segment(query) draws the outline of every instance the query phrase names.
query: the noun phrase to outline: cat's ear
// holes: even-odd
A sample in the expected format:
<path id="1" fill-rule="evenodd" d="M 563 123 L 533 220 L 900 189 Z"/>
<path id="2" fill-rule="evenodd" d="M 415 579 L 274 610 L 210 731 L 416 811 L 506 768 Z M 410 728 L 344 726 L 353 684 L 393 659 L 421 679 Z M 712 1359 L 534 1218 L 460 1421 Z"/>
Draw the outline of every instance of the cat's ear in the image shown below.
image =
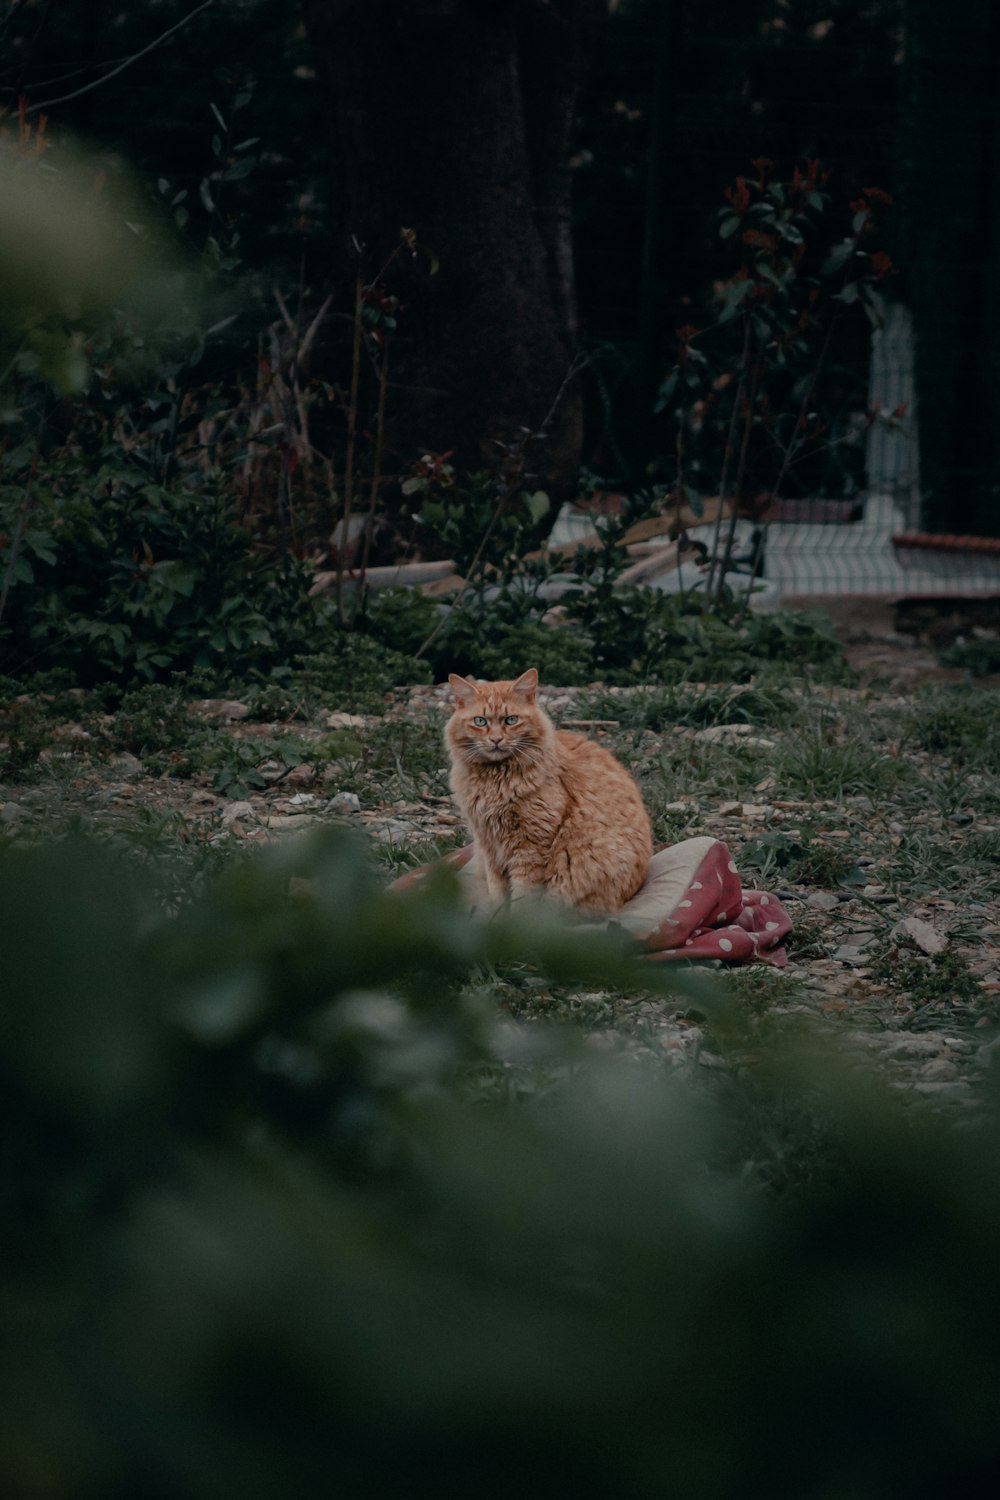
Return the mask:
<path id="1" fill-rule="evenodd" d="M 457 705 L 463 707 L 469 704 L 479 693 L 475 683 L 452 672 L 448 679 Z"/>
<path id="2" fill-rule="evenodd" d="M 511 694 L 520 696 L 529 704 L 534 702 L 538 686 L 538 671 L 532 667 L 511 684 Z"/>

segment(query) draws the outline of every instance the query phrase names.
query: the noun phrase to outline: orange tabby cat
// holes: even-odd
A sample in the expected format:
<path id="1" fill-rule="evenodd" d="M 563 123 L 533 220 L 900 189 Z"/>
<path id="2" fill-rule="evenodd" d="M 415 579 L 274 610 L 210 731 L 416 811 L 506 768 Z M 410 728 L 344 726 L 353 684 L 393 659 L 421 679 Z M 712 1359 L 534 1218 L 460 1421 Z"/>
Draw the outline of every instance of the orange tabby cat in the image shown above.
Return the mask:
<path id="1" fill-rule="evenodd" d="M 557 729 L 536 700 L 538 673 L 532 668 L 515 681 L 479 682 L 453 674 L 449 677 L 456 706 L 444 732 L 452 763 L 451 788 L 477 842 L 490 896 L 498 900 L 539 890 L 588 912 L 614 912 L 635 895 L 645 878 L 652 852 L 651 828 L 638 786 L 625 768 L 603 747 L 581 735 Z"/>

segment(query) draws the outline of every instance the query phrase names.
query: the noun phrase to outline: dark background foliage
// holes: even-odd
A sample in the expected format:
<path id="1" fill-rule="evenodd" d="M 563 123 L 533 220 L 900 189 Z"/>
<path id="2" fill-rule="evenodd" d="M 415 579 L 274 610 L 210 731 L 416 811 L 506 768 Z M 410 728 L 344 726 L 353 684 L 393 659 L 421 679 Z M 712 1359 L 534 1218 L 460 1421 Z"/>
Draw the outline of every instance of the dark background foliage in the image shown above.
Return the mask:
<path id="1" fill-rule="evenodd" d="M 252 171 L 227 184 L 219 216 L 239 225 L 242 311 L 202 372 L 250 381 L 262 323 L 274 317 L 273 286 L 297 307 L 316 309 L 331 292 L 334 302 L 313 351 L 312 371 L 342 394 L 347 389 L 354 274 L 375 282 L 400 224 L 412 225 L 441 267 L 429 277 L 430 257 L 396 263 L 391 293 L 402 297 L 387 432 L 390 472 L 413 462 L 420 449 L 457 449 L 466 468 L 497 460 L 490 439 L 509 444 L 519 423 L 537 427 L 555 400 L 575 352 L 587 354 L 587 369 L 567 385 L 547 438 L 531 458 L 551 489 L 567 492 L 578 460 L 621 480 L 673 447 L 668 424 L 652 417 L 656 386 L 672 359 L 673 332 L 723 261 L 715 223 L 722 187 L 762 155 L 788 174 L 795 163 L 821 157 L 843 205 L 875 183 L 906 210 L 885 224 L 901 274 L 891 289 L 912 299 L 917 313 L 927 520 L 934 529 L 994 531 L 990 403 L 991 335 L 987 195 L 967 188 L 993 171 L 991 135 L 972 121 L 995 39 L 983 12 L 972 31 L 938 9 L 900 0 L 756 0 L 751 4 L 624 0 L 616 4 L 465 4 L 282 6 L 267 0 L 222 0 L 197 10 L 182 4 L 34 3 L 6 6 L 3 82 L 9 109 L 21 93 L 33 108 L 49 102 L 50 132 L 69 128 L 128 160 L 155 197 L 158 180 L 187 193 L 185 237 L 199 250 L 206 231 L 197 193 L 212 168 L 213 102 L 227 121 L 239 91 L 253 87 L 236 134 L 257 137 Z M 518 69 L 521 93 L 506 102 L 469 68 L 485 56 Z M 868 338 L 860 327 L 838 352 L 857 377 L 849 402 L 862 407 Z M 332 454 L 343 434 L 343 406 L 313 414 L 315 440 Z M 490 160 L 502 160 L 531 212 L 523 220 L 491 177 Z M 90 84 L 148 46 L 146 54 L 95 89 Z M 362 371 L 362 407 L 371 413 L 376 391 Z M 515 112 L 509 138 L 498 129 Z"/>

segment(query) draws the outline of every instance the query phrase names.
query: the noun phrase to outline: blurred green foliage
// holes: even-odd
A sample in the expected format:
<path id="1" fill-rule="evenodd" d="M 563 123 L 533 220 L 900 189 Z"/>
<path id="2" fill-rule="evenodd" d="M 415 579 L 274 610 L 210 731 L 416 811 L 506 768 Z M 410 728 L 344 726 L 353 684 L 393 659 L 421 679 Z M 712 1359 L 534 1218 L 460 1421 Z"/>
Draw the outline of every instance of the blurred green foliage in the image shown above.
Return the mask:
<path id="1" fill-rule="evenodd" d="M 870 1079 L 842 1070 L 828 1049 L 752 1055 L 734 1009 L 702 986 L 676 1002 L 700 1008 L 731 1068 L 695 1079 L 590 1052 L 569 1036 L 500 1019 L 470 974 L 524 960 L 563 982 L 664 990 L 683 976 L 644 968 L 601 937 L 552 926 L 542 913 L 475 926 L 459 913 L 448 876 L 405 897 L 381 892 L 353 844 L 338 836 L 237 866 L 170 918 L 124 856 L 78 844 L 0 852 L 2 1204 L 0 1486 L 11 1497 L 282 1497 L 315 1489 L 376 1496 L 616 1495 L 926 1496 L 987 1490 L 997 1471 L 996 1257 L 1000 1248 L 1000 1144 L 991 1110 L 959 1128 L 892 1105 Z"/>

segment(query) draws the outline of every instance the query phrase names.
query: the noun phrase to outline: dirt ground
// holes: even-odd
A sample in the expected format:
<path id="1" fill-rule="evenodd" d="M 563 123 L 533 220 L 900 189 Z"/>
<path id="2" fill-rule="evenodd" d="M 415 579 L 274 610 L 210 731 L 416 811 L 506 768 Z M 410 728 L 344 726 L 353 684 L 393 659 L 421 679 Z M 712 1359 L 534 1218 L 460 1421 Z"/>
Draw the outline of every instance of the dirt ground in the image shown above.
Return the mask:
<path id="1" fill-rule="evenodd" d="M 743 733 L 719 742 L 690 718 L 653 732 L 629 714 L 627 689 L 611 690 L 606 710 L 584 709 L 593 732 L 625 759 L 641 782 L 661 842 L 709 834 L 729 844 L 745 884 L 775 892 L 795 923 L 784 969 L 757 966 L 733 975 L 735 989 L 762 1018 L 804 1017 L 836 1034 L 842 1048 L 889 1068 L 895 1089 L 946 1104 L 974 1105 L 977 1079 L 1000 1058 L 1000 778 L 908 741 L 903 726 L 924 687 L 960 682 L 961 670 L 940 667 L 933 638 L 901 631 L 898 611 L 882 600 L 826 601 L 860 683 L 852 687 L 796 687 L 791 719 L 734 726 Z M 448 706 L 446 686 L 404 692 L 382 716 L 330 711 L 295 727 L 298 763 L 261 762 L 262 783 L 238 793 L 225 790 L 209 769 L 182 774 L 129 753 L 99 751 L 100 725 L 58 724 L 32 775 L 0 789 L 0 836 L 31 841 L 80 825 L 154 849 L 201 850 L 214 869 L 257 848 L 344 819 L 363 829 L 388 877 L 466 841 L 447 788 L 441 732 Z M 497 996 L 521 1017 L 571 1019 L 596 1046 L 648 1049 L 681 1065 L 720 1066 L 698 1021 L 664 1000 L 590 993 L 554 995 L 535 987 L 526 1006 L 512 989 Z M 275 747 L 289 725 L 251 721 L 245 705 L 191 705 L 192 714 L 215 716 L 221 740 Z M 543 696 L 555 718 L 579 722 L 582 689 L 553 689 Z M 354 749 L 324 762 L 309 752 L 333 732 L 353 740 Z M 794 759 L 811 735 L 819 779 L 806 785 Z M 825 755 L 843 784 L 827 788 Z M 780 857 L 771 868 L 760 857 L 772 845 Z M 875 783 L 849 782 L 870 773 Z"/>
<path id="2" fill-rule="evenodd" d="M 951 683 L 963 680 L 962 668 L 942 666 L 938 659 L 939 648 L 965 638 L 971 630 L 987 628 L 996 631 L 1000 623 L 1000 600 L 896 600 L 874 596 L 792 596 L 784 601 L 789 607 L 819 609 L 828 615 L 844 643 L 846 657 L 864 684 L 879 680 L 903 689 L 925 683 Z M 980 679 L 983 687 L 1000 687 L 1000 673 Z"/>

